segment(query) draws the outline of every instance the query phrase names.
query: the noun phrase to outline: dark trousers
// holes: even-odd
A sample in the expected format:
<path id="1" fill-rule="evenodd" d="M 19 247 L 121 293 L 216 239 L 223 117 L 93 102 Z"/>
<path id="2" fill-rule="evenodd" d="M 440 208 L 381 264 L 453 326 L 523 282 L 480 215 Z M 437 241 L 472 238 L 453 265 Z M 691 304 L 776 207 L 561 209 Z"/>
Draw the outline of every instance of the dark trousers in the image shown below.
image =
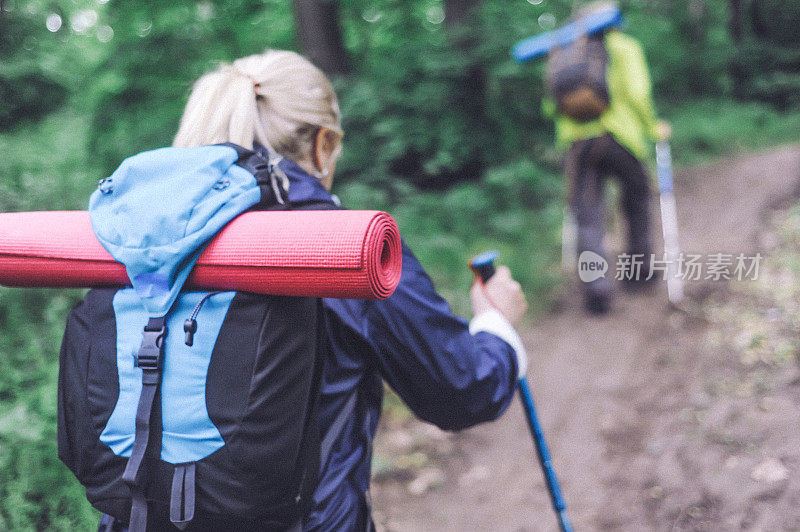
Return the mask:
<path id="1" fill-rule="evenodd" d="M 565 172 L 568 182 L 568 202 L 577 224 L 577 252 L 592 251 L 604 257 L 610 263 L 606 278 L 594 283 L 585 284 L 587 291 L 608 289 L 608 280 L 614 277 L 616 261 L 608 259 L 603 246 L 606 220 L 604 185 L 607 177 L 614 177 L 621 190 L 621 205 L 627 222 L 628 234 L 627 253 L 644 255 L 644 264 L 648 265 L 651 251 L 649 210 L 650 198 L 648 176 L 642 163 L 610 135 L 576 141 L 570 147 L 566 155 Z"/>

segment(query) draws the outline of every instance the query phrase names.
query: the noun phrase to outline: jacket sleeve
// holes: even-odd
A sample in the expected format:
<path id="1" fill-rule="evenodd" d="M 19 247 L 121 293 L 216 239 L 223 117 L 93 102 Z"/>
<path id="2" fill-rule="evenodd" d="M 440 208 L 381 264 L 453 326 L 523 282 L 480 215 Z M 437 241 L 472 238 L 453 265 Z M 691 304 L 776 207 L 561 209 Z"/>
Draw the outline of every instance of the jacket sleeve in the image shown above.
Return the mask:
<path id="1" fill-rule="evenodd" d="M 648 136 L 653 140 L 657 138 L 656 129 L 657 122 L 655 108 L 652 97 L 652 86 L 649 71 L 641 45 L 634 39 L 616 32 L 612 32 L 609 50 L 618 64 L 617 72 L 625 78 L 622 84 L 626 89 L 626 95 L 632 107 L 641 121 Z"/>
<path id="2" fill-rule="evenodd" d="M 457 430 L 497 418 L 505 409 L 513 396 L 518 369 L 514 350 L 509 343 L 489 331 L 470 334 L 467 320 L 453 315 L 447 302 L 436 293 L 431 281 L 409 249 L 403 245 L 403 271 L 400 283 L 393 295 L 386 300 L 365 303 L 361 317 L 357 316 L 357 305 L 341 303 L 337 311 L 368 344 L 383 377 L 417 416 L 446 430 Z M 341 315 L 342 311 L 351 313 L 349 318 Z"/>

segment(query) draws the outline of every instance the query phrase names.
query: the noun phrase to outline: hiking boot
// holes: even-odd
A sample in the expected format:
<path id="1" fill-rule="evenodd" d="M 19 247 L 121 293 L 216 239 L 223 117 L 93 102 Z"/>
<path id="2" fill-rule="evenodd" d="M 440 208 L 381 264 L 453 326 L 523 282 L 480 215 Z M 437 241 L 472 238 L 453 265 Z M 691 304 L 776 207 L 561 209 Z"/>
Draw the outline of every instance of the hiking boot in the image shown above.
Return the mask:
<path id="1" fill-rule="evenodd" d="M 603 315 L 609 313 L 611 306 L 612 292 L 610 283 L 603 278 L 596 281 L 587 286 L 584 291 L 584 306 L 587 312 L 594 315 Z"/>
<path id="2" fill-rule="evenodd" d="M 660 277 L 658 274 L 652 276 L 652 265 L 650 261 L 651 254 L 647 251 L 642 253 L 638 253 L 633 250 L 628 253 L 632 256 L 642 256 L 646 258 L 641 265 L 636 269 L 635 274 L 630 277 L 626 275 L 621 279 L 622 285 L 627 292 L 640 292 L 651 291 Z M 625 272 L 629 274 L 634 272 Z"/>
<path id="3" fill-rule="evenodd" d="M 627 292 L 635 293 L 650 292 L 654 290 L 657 285 L 659 278 L 656 274 L 648 280 L 645 275 L 642 279 L 624 279 L 621 281 L 624 288 Z"/>
<path id="4" fill-rule="evenodd" d="M 584 305 L 587 312 L 593 315 L 598 315 L 598 316 L 607 314 L 610 310 L 611 304 L 611 299 L 610 294 L 586 294 L 584 301 Z"/>

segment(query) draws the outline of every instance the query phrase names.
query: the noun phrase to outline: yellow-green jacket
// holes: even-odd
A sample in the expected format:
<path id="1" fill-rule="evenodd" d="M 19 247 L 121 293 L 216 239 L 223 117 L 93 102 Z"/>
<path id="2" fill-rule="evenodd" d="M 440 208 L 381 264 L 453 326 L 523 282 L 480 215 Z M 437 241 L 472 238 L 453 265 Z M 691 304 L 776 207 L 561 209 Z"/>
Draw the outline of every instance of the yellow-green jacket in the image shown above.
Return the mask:
<path id="1" fill-rule="evenodd" d="M 598 120 L 586 123 L 579 123 L 557 113 L 554 102 L 548 99 L 543 102 L 543 108 L 546 115 L 554 118 L 556 130 L 556 142 L 559 147 L 566 148 L 574 141 L 601 136 L 607 132 L 612 134 L 618 142 L 627 148 L 639 159 L 645 159 L 650 151 L 649 141 L 656 140 L 656 116 L 652 99 L 650 76 L 641 46 L 635 39 L 618 31 L 609 31 L 605 36 L 605 43 L 608 54 L 607 79 L 610 103 L 609 107 Z"/>

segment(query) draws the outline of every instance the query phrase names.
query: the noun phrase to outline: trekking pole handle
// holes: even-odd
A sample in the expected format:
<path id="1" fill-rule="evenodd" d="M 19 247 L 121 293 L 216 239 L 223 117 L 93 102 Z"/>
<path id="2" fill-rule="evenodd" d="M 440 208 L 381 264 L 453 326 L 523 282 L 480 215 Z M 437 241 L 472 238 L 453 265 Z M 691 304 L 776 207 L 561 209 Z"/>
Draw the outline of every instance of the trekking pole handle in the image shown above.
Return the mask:
<path id="1" fill-rule="evenodd" d="M 493 262 L 498 258 L 499 254 L 497 251 L 493 250 L 482 253 L 470 260 L 469 265 L 470 269 L 485 283 L 496 273 L 496 268 Z"/>

